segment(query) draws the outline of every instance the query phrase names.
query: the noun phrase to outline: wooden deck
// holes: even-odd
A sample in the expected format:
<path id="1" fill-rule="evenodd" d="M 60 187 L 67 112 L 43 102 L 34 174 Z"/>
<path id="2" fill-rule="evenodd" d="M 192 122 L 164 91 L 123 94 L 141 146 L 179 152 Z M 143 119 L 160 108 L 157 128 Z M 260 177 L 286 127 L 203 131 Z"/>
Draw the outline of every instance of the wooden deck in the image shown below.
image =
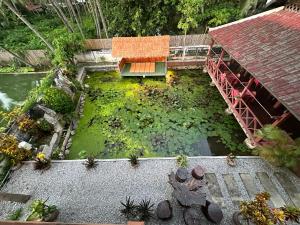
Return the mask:
<path id="1" fill-rule="evenodd" d="M 150 76 L 165 76 L 167 71 L 166 63 L 164 62 L 142 62 L 138 63 L 125 63 L 122 69 L 121 70 L 121 75 L 125 77 L 130 77 L 145 76 L 149 77 Z"/>

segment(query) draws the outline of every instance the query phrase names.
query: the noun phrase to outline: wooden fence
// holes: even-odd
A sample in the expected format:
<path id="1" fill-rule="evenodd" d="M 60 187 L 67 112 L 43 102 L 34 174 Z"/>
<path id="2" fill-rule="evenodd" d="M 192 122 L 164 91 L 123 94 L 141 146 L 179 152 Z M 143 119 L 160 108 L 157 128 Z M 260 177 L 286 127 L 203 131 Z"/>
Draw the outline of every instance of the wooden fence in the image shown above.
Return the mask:
<path id="1" fill-rule="evenodd" d="M 170 36 L 170 47 L 179 47 L 184 45 L 184 38 L 185 38 L 185 46 L 190 46 L 209 45 L 211 40 L 210 36 L 207 34 L 196 34 L 194 35 L 187 35 L 186 38 L 184 36 L 185 35 Z M 47 55 L 45 50 L 28 50 L 24 52 L 24 57 L 31 65 L 50 65 L 50 60 Z M 92 52 L 90 51 L 109 50 L 112 48 L 112 39 L 86 39 L 84 44 L 87 51 Z M 0 65 L 7 65 L 14 61 L 14 56 L 9 53 L 4 51 L 0 51 Z M 78 57 L 79 61 L 89 61 L 88 58 L 90 58 L 89 54 L 85 53 L 83 54 L 79 54 Z M 95 58 L 94 53 L 92 58 Z"/>
<path id="2" fill-rule="evenodd" d="M 184 44 L 184 37 L 185 39 L 185 46 L 189 46 L 209 45 L 211 41 L 210 35 L 206 34 L 197 34 L 193 35 L 188 35 L 187 34 L 186 39 L 184 35 L 182 35 L 170 36 L 170 47 L 176 47 L 183 46 Z M 89 50 L 112 49 L 112 39 L 86 39 L 84 44 L 86 49 Z"/>

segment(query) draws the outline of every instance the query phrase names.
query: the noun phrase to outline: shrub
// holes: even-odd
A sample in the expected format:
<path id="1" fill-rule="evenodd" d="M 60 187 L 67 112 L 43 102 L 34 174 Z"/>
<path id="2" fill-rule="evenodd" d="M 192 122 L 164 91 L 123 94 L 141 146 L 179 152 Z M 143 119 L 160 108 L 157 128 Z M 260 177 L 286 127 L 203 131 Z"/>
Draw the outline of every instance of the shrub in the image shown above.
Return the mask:
<path id="1" fill-rule="evenodd" d="M 264 192 L 256 195 L 255 199 L 251 201 L 243 201 L 240 206 L 240 212 L 243 217 L 249 222 L 251 222 L 256 225 L 267 225 L 284 224 L 288 221 L 295 222 L 299 221 L 300 213 L 300 209 L 298 208 L 287 206 L 279 208 L 272 208 L 267 204 L 270 199 L 270 193 Z"/>
<path id="2" fill-rule="evenodd" d="M 54 129 L 53 125 L 48 122 L 48 121 L 43 118 L 37 121 L 37 127 L 41 130 L 48 133 L 50 132 Z"/>
<path id="3" fill-rule="evenodd" d="M 271 163 L 277 166 L 282 166 L 293 169 L 299 165 L 300 161 L 300 139 L 293 140 L 286 132 L 277 127 L 270 125 L 266 125 L 261 129 L 257 132 L 257 136 L 262 138 L 263 140 L 262 144 L 256 148 L 253 152 L 259 155 L 264 158 Z"/>
<path id="4" fill-rule="evenodd" d="M 180 154 L 182 155 L 178 155 L 176 158 L 177 165 L 180 167 L 186 168 L 188 165 L 188 159 L 186 155 Z"/>
<path id="5" fill-rule="evenodd" d="M 13 212 L 13 213 L 9 215 L 7 219 L 9 220 L 13 220 L 14 221 L 19 220 L 19 219 L 22 215 L 22 208 L 18 208 L 18 209 Z"/>
<path id="6" fill-rule="evenodd" d="M 2 133 L 0 135 L 0 153 L 2 153 L 11 159 L 11 160 L 14 165 L 24 160 L 30 156 L 32 152 L 25 149 L 19 149 L 18 147 L 18 143 L 15 137 L 14 136 Z"/>
<path id="7" fill-rule="evenodd" d="M 36 125 L 35 121 L 31 119 L 26 115 L 22 115 L 17 119 L 18 127 L 19 129 L 24 132 L 28 132 L 32 130 L 36 127 Z"/>
<path id="8" fill-rule="evenodd" d="M 25 112 L 26 112 L 34 106 L 37 102 L 39 97 L 52 85 L 55 75 L 53 71 L 52 70 L 49 74 L 40 81 L 40 85 L 36 87 L 30 91 L 28 96 L 26 100 L 22 106 L 22 111 Z"/>
<path id="9" fill-rule="evenodd" d="M 57 209 L 55 205 L 47 205 L 46 203 L 47 199 L 46 201 L 40 200 L 34 200 L 30 206 L 31 212 L 32 213 L 28 216 L 27 221 L 29 221 L 42 220 Z"/>
<path id="10" fill-rule="evenodd" d="M 79 152 L 78 155 L 80 159 L 86 159 L 87 157 L 87 152 L 84 150 L 83 150 Z"/>
<path id="11" fill-rule="evenodd" d="M 71 112 L 74 108 L 74 104 L 70 96 L 68 95 L 62 90 L 52 87 L 50 87 L 44 92 L 43 101 L 47 107 L 48 107 L 59 113 L 61 113 L 63 114 Z"/>

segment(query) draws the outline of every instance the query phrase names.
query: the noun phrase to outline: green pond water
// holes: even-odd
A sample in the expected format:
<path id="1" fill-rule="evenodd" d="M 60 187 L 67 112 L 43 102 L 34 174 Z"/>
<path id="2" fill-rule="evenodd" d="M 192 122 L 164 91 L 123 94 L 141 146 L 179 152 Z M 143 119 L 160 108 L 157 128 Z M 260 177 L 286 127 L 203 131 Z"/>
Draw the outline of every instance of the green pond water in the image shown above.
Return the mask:
<path id="1" fill-rule="evenodd" d="M 25 100 L 27 95 L 30 90 L 38 85 L 39 80 L 44 76 L 40 74 L 22 74 L 18 75 L 4 74 L 0 74 L 0 110 L 3 111 L 7 111 L 11 110 L 14 106 L 19 105 Z"/>
<path id="2" fill-rule="evenodd" d="M 90 87 L 86 97 L 83 116 L 79 121 L 69 154 L 69 159 L 77 159 L 80 152 L 85 151 L 88 155 L 92 154 L 99 158 L 117 158 L 128 157 L 132 152 L 144 157 L 154 157 L 175 156 L 179 154 L 185 154 L 190 156 L 209 155 L 225 155 L 232 151 L 243 155 L 247 150 L 242 141 L 245 137 L 241 129 L 233 116 L 224 115 L 226 105 L 216 88 L 209 85 L 210 79 L 208 75 L 203 74 L 197 70 L 185 70 L 176 72 L 177 76 L 176 83 L 172 86 L 168 85 L 165 78 L 123 78 L 116 72 L 100 72 L 90 73 L 84 82 Z"/>

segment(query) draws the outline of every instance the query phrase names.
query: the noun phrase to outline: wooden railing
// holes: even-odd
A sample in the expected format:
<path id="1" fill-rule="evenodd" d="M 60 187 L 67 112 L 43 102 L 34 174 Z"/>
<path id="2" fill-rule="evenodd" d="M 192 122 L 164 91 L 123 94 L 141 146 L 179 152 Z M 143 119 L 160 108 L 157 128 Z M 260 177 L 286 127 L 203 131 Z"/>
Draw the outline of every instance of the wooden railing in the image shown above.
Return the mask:
<path id="1" fill-rule="evenodd" d="M 213 82 L 226 102 L 247 136 L 252 142 L 256 142 L 255 141 L 254 135 L 258 129 L 260 129 L 263 125 L 256 116 L 255 114 L 241 97 L 234 96 L 233 93 L 234 88 L 232 84 L 228 80 L 226 77 L 222 77 L 221 75 L 223 72 L 218 68 L 218 64 L 219 60 L 212 58 L 207 58 L 207 70 Z M 230 75 L 235 76 L 234 73 Z"/>

